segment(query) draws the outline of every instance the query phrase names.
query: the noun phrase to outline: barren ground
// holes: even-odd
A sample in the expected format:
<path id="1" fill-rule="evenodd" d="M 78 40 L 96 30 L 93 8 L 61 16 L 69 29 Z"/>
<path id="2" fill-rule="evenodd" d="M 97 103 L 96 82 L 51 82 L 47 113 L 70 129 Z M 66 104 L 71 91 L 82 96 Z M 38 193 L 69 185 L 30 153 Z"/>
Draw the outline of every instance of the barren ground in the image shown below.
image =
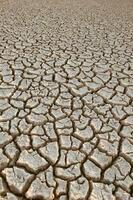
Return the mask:
<path id="1" fill-rule="evenodd" d="M 133 200 L 133 0 L 0 0 L 0 200 Z"/>

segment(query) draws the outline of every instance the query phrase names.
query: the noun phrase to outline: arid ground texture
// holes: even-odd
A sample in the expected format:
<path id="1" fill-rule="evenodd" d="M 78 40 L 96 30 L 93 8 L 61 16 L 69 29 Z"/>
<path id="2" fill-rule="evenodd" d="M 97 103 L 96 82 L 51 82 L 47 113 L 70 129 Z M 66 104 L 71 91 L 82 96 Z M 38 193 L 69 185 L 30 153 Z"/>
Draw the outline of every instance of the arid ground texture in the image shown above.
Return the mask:
<path id="1" fill-rule="evenodd" d="M 133 200 L 133 0 L 0 0 L 0 200 Z"/>

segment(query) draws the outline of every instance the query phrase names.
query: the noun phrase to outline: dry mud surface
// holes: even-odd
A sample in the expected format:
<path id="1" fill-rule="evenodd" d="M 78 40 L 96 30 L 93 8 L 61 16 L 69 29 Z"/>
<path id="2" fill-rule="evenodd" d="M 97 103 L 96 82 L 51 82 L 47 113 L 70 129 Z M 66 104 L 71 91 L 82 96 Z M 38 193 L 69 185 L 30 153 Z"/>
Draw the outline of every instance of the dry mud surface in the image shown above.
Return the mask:
<path id="1" fill-rule="evenodd" d="M 0 0 L 0 200 L 133 200 L 133 0 L 27 0 Z"/>

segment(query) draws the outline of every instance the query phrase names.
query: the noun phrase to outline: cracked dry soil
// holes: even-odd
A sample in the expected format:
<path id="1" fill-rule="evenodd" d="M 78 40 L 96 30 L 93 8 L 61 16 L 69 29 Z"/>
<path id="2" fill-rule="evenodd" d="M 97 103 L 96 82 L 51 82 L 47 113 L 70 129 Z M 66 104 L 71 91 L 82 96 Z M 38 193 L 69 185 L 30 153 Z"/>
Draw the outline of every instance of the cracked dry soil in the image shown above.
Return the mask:
<path id="1" fill-rule="evenodd" d="M 128 0 L 27 0 L 0 0 L 0 200 L 133 200 L 133 0 Z"/>

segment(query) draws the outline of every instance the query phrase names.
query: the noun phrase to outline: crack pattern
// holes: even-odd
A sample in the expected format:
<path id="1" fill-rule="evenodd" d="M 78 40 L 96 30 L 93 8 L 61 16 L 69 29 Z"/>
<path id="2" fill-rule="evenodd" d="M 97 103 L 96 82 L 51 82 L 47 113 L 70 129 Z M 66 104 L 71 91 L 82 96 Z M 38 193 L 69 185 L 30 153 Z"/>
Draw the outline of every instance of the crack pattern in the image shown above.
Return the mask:
<path id="1" fill-rule="evenodd" d="M 133 200 L 133 12 L 133 2 L 130 0 L 125 1 L 123 0 L 103 0 L 102 3 L 98 0 L 62 0 L 37 0 L 22 1 L 18 0 L 0 0 L 0 122 L 0 200 Z"/>

